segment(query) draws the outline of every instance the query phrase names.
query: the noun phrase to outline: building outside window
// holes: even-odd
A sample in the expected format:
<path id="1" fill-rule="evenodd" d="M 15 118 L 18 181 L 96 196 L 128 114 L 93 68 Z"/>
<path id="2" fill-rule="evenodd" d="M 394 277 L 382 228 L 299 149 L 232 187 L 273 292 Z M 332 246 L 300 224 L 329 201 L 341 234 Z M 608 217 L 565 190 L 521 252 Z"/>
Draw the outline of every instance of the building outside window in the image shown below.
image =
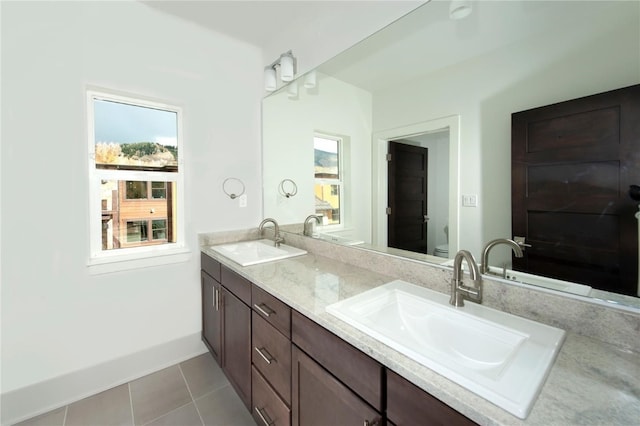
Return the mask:
<path id="1" fill-rule="evenodd" d="M 179 156 L 181 149 L 180 131 L 181 108 L 137 98 L 89 90 L 88 97 L 89 138 L 91 198 L 91 258 L 106 258 L 116 255 L 135 256 L 142 254 L 148 255 L 166 250 L 184 247 L 184 238 L 181 219 L 183 170 Z"/>
<path id="2" fill-rule="evenodd" d="M 315 206 L 316 214 L 323 217 L 323 225 L 328 226 L 337 226 L 343 224 L 343 213 L 342 204 L 344 189 L 342 174 L 342 139 L 334 136 L 316 135 L 314 138 L 314 165 L 315 187 Z"/>

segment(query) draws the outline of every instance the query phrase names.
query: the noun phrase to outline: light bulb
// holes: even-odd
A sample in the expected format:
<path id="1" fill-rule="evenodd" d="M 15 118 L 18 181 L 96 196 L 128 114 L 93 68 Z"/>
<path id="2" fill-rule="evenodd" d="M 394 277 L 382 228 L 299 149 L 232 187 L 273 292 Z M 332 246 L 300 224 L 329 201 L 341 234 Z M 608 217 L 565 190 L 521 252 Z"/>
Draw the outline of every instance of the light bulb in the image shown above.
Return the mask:
<path id="1" fill-rule="evenodd" d="M 289 98 L 297 98 L 298 96 L 298 82 L 296 81 L 292 81 L 287 87 L 287 94 Z"/>
<path id="2" fill-rule="evenodd" d="M 451 3 L 449 12 L 451 20 L 452 19 L 458 20 L 467 17 L 471 13 L 472 9 L 471 2 L 466 0 L 452 0 Z"/>
<path id="3" fill-rule="evenodd" d="M 294 77 L 294 59 L 292 55 L 288 54 L 283 54 L 280 59 L 280 77 L 282 81 L 287 82 L 292 81 Z"/>
<path id="4" fill-rule="evenodd" d="M 264 70 L 264 80 L 265 90 L 271 92 L 277 90 L 276 72 L 274 68 L 270 67 L 266 67 Z"/>
<path id="5" fill-rule="evenodd" d="M 317 71 L 313 70 L 307 73 L 304 78 L 304 87 L 308 89 L 310 89 L 315 88 L 316 84 L 316 72 Z"/>

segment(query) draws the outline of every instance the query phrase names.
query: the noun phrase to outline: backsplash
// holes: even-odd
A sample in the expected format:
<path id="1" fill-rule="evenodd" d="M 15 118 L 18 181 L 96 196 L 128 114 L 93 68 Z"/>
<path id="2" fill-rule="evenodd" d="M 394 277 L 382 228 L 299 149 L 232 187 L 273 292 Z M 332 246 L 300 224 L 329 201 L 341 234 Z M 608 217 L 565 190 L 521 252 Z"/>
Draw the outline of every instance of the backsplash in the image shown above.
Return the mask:
<path id="1" fill-rule="evenodd" d="M 515 284 L 507 284 L 484 277 L 483 304 L 490 307 L 547 324 L 618 346 L 624 349 L 640 352 L 640 341 L 637 337 L 640 332 L 640 313 L 610 307 L 577 298 L 571 298 L 549 291 L 543 291 Z M 452 273 L 450 269 L 350 246 L 343 246 L 293 233 L 301 231 L 301 226 L 293 225 L 280 228 L 287 232 L 284 237 L 287 244 L 306 250 L 311 253 L 416 284 L 422 285 L 433 290 L 448 294 Z M 199 234 L 200 245 L 211 245 L 259 238 L 257 228 L 244 230 Z M 273 235 L 272 229 L 267 229 L 267 235 Z"/>

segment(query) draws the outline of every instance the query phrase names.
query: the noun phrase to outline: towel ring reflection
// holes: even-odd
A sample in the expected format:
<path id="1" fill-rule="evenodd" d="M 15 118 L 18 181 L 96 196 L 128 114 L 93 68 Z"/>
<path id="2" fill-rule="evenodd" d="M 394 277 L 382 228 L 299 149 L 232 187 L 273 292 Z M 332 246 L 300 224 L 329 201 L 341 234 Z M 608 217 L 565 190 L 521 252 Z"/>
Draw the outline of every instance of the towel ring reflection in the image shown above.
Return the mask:
<path id="1" fill-rule="evenodd" d="M 223 186 L 223 192 L 233 200 L 234 199 L 244 194 L 245 190 L 245 186 L 243 182 L 239 179 L 235 178 L 228 178 L 223 181 L 222 188 Z M 229 186 L 233 186 L 231 184 L 231 182 L 236 182 L 240 184 L 241 188 L 241 189 L 240 193 L 236 194 L 235 192 L 229 192 L 227 189 L 227 185 L 229 182 Z"/>
<path id="2" fill-rule="evenodd" d="M 285 179 L 283 180 L 282 180 L 279 186 L 279 193 L 287 198 L 294 197 L 297 193 L 298 189 L 296 184 L 293 180 L 289 179 Z M 285 186 L 287 186 L 291 189 L 289 190 L 286 189 Z M 289 185 L 286 184 L 289 183 Z"/>

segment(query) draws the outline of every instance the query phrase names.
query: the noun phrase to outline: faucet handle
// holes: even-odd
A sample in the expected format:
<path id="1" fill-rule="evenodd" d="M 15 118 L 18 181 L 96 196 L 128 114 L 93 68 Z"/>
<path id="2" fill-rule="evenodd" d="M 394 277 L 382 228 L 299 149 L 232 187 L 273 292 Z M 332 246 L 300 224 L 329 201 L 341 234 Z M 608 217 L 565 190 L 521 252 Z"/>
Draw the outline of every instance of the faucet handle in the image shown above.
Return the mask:
<path id="1" fill-rule="evenodd" d="M 514 242 L 519 245 L 522 249 L 523 250 L 525 250 L 526 247 L 532 247 L 532 245 L 530 244 L 525 243 L 525 237 L 515 236 L 514 237 Z"/>

